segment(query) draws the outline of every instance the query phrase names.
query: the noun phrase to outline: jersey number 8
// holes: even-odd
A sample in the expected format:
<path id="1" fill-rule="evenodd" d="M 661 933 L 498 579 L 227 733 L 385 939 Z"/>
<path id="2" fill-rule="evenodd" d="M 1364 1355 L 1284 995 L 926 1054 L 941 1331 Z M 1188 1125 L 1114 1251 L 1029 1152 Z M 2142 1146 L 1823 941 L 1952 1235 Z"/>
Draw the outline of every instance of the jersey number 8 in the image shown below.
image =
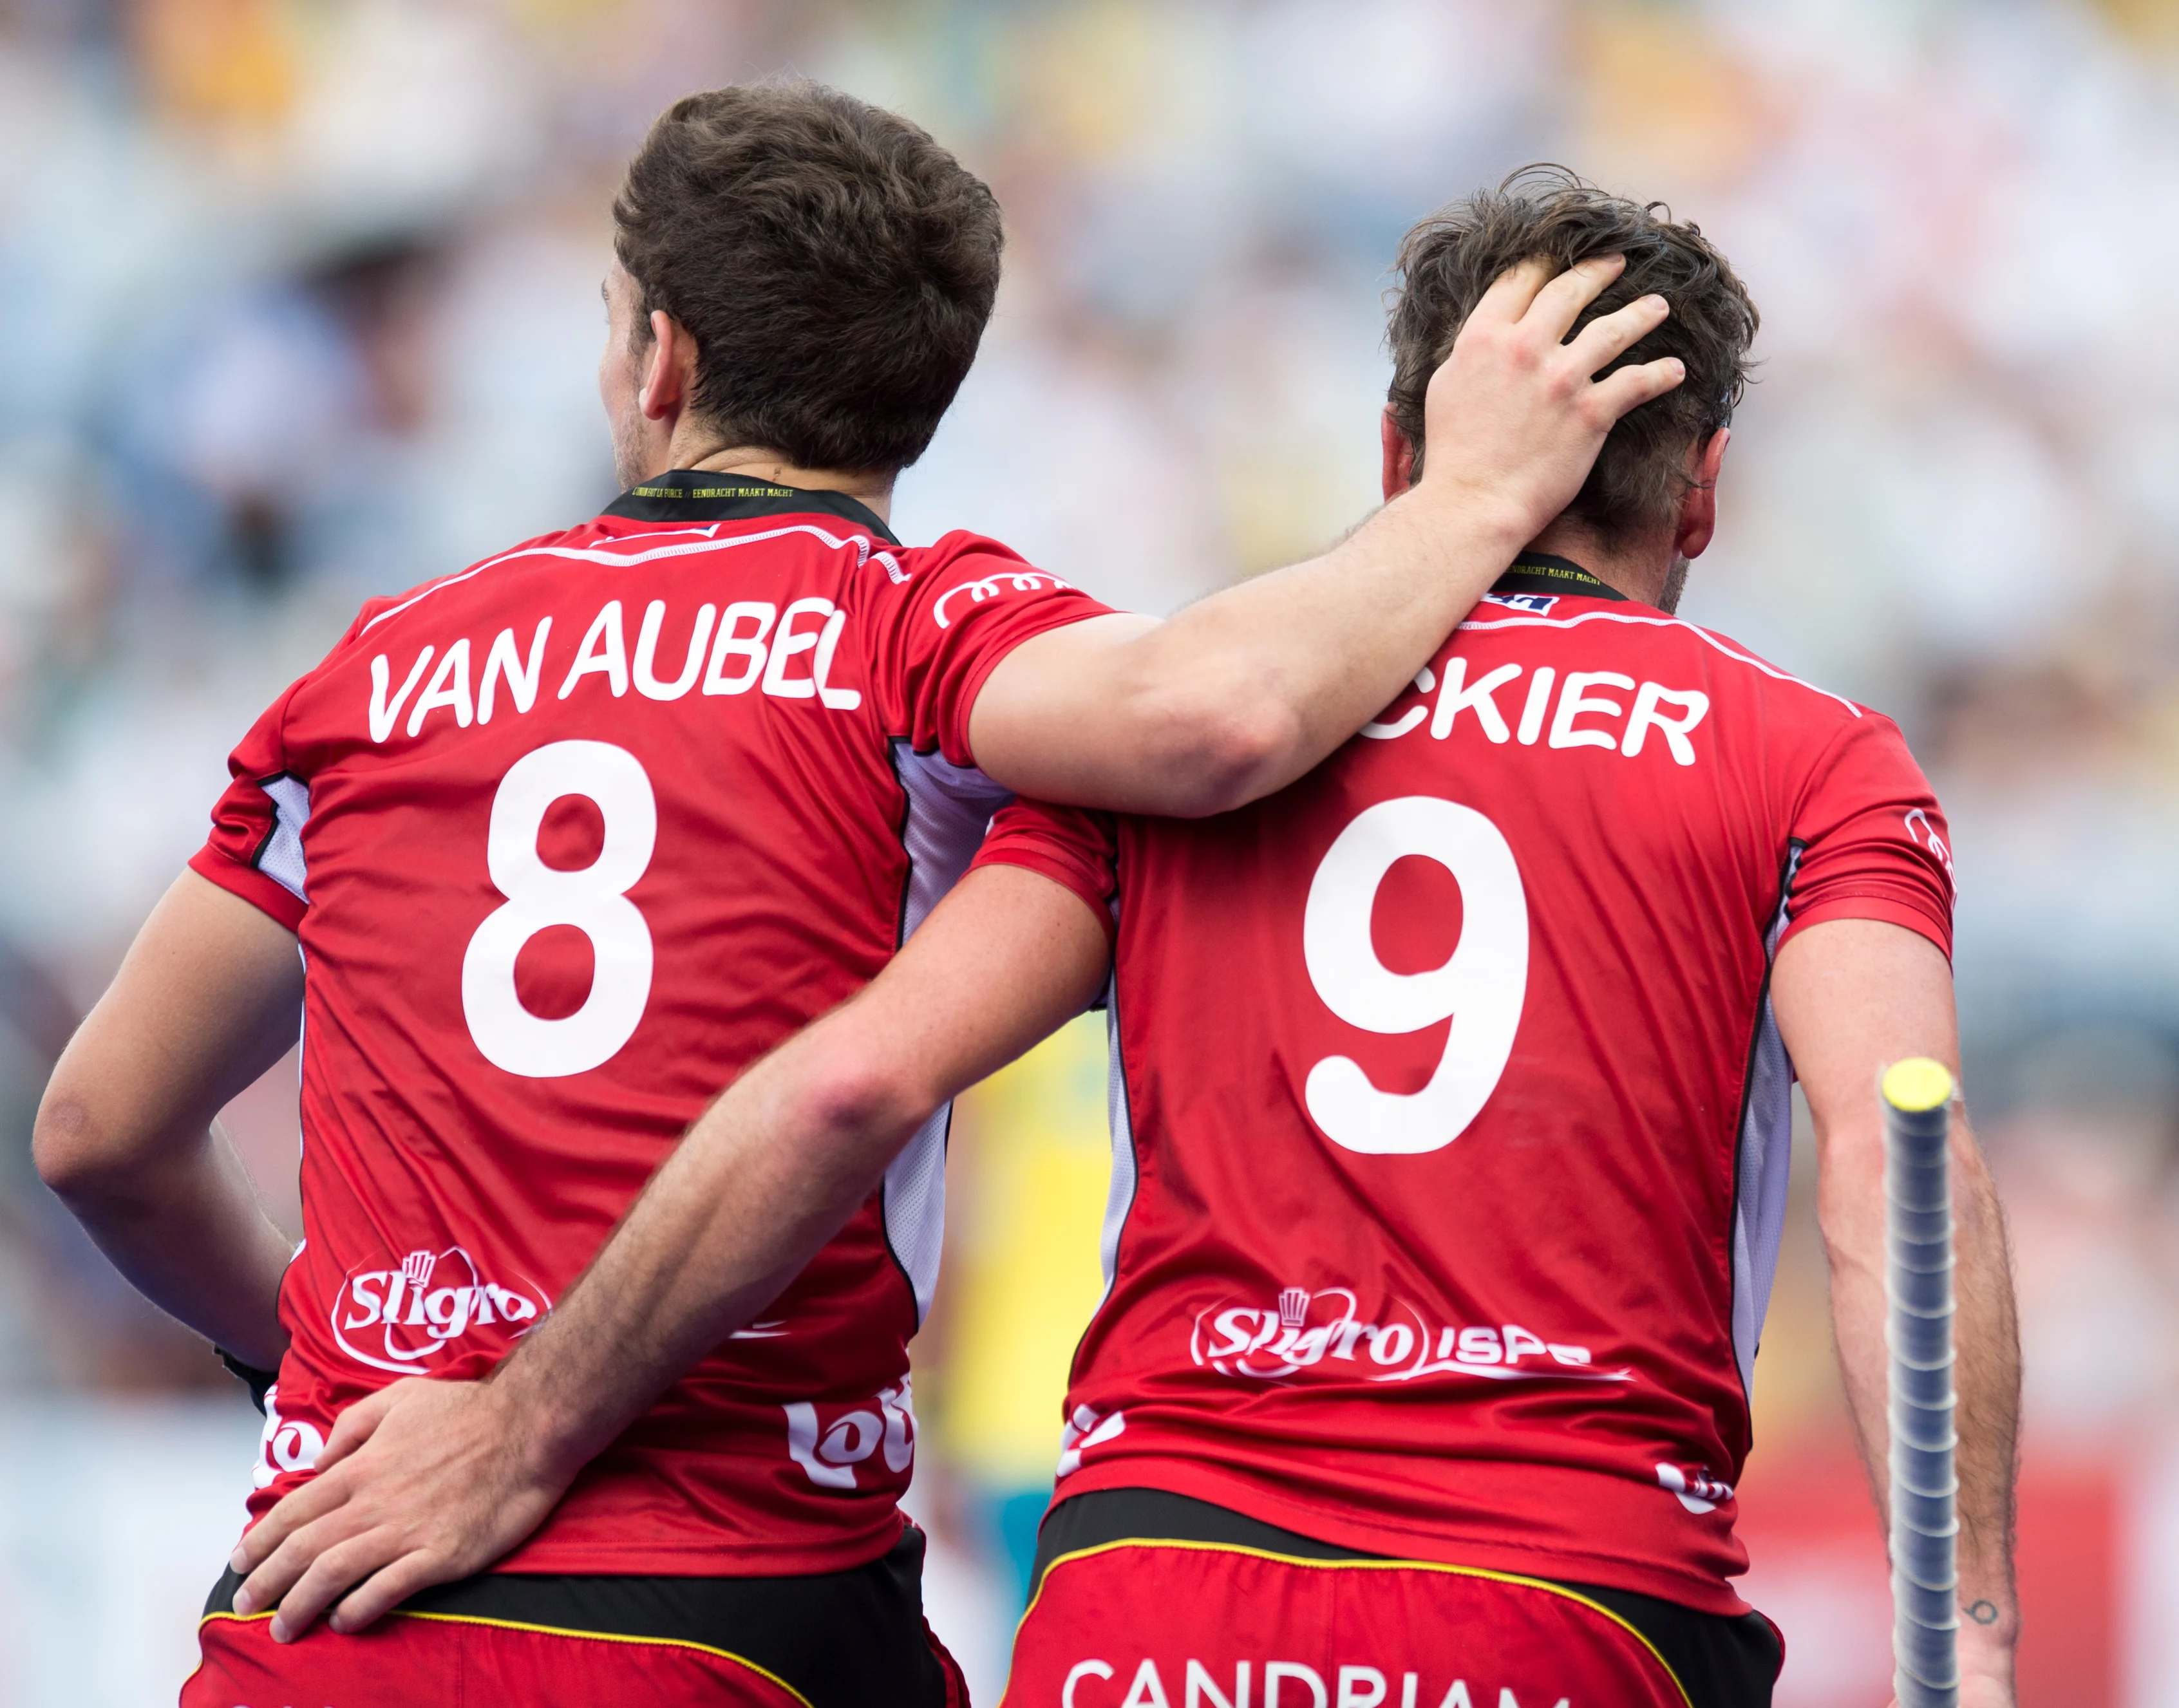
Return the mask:
<path id="1" fill-rule="evenodd" d="M 570 740 L 539 747 L 508 768 L 493 799 L 487 835 L 487 867 L 492 883 L 508 901 L 485 918 L 469 943 L 462 968 L 462 1002 L 471 1037 L 486 1059 L 508 1073 L 530 1078 L 553 1078 L 583 1072 L 604 1064 L 629 1040 L 641 1019 L 653 982 L 654 946 L 647 922 L 626 893 L 642 876 L 652 858 L 658 824 L 655 793 L 643 766 L 626 749 L 598 742 Z M 515 987 L 515 961 L 525 942 L 556 924 L 573 926 L 588 937 L 595 959 L 591 988 L 581 1007 L 562 1018 L 541 1018 L 522 1005 Z M 557 870 L 541 858 L 537 843 L 546 813 L 555 801 L 573 794 L 594 802 L 604 823 L 603 846 L 593 864 L 577 870 Z"/>
<path id="2" fill-rule="evenodd" d="M 1320 998 L 1339 1019 L 1364 1030 L 1389 1035 L 1413 1033 L 1452 1018 L 1441 1060 L 1422 1090 L 1408 1094 L 1383 1092 L 1348 1056 L 1326 1057 L 1311 1068 L 1304 1086 L 1305 1105 L 1319 1129 L 1344 1149 L 1369 1154 L 1419 1154 L 1448 1146 L 1473 1121 L 1493 1092 L 1509 1059 L 1525 998 L 1529 940 L 1529 915 L 1518 868 L 1502 833 L 1481 813 L 1442 799 L 1416 795 L 1385 802 L 1363 811 L 1336 839 L 1316 870 L 1305 905 L 1303 947 L 1309 975 Z M 1462 888 L 1463 930 L 1457 945 L 1442 966 L 1418 973 L 1399 974 L 1385 966 L 1372 942 L 1372 916 L 1378 889 L 1396 862 L 1418 855 L 1448 868 Z"/>

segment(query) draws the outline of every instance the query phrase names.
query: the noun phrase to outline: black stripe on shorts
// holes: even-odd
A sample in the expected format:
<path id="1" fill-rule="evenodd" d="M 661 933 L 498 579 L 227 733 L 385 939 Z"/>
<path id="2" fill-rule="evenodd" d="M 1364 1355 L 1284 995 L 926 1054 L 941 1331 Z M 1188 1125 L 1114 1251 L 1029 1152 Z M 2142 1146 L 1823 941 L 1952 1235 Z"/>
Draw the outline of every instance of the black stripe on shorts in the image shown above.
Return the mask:
<path id="1" fill-rule="evenodd" d="M 1128 1540 L 1194 1541 L 1254 1549 L 1306 1560 L 1349 1560 L 1387 1557 L 1331 1545 L 1262 1522 L 1217 1505 L 1164 1491 L 1120 1488 L 1084 1494 L 1061 1503 L 1044 1519 L 1031 1577 L 1032 1594 L 1055 1559 L 1083 1550 Z M 1667 1601 L 1616 1588 L 1548 1579 L 1601 1606 L 1629 1624 L 1650 1643 L 1676 1676 L 1694 1708 L 1769 1708 L 1783 1653 L 1773 1629 L 1759 1613 L 1732 1617 L 1704 1613 Z"/>
<path id="2" fill-rule="evenodd" d="M 402 1603 L 398 1611 L 508 1622 L 561 1632 L 693 1643 L 727 1652 L 754 1663 L 788 1683 L 815 1708 L 860 1708 L 879 1701 L 913 1708 L 944 1708 L 944 1672 L 926 1635 L 919 1591 L 925 1537 L 911 1525 L 887 1555 L 850 1570 L 810 1576 L 711 1577 L 489 1574 L 427 1589 Z M 229 1613 L 243 1577 L 230 1568 L 222 1575 L 206 1603 L 206 1614 Z"/>

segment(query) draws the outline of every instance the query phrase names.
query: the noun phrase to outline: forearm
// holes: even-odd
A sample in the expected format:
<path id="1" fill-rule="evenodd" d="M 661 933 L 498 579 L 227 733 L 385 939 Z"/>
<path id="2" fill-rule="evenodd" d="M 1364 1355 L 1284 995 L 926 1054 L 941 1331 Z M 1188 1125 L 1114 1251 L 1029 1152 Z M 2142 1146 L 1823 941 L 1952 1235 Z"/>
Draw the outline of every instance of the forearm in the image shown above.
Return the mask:
<path id="1" fill-rule="evenodd" d="M 1627 410 L 1679 383 L 1684 370 L 1673 359 L 1618 369 L 1600 382 L 1589 379 L 1665 318 L 1664 299 L 1648 296 L 1566 337 L 1582 309 L 1620 269 L 1617 257 L 1586 261 L 1555 278 L 1543 262 L 1523 262 L 1496 282 L 1467 320 L 1428 389 L 1428 454 L 1419 481 L 1408 485 L 1415 449 L 1387 427 L 1384 508 L 1325 555 L 1210 597 L 1161 625 L 1108 616 L 1025 641 L 988 676 L 971 714 L 969 736 L 980 768 L 1018 792 L 1068 804 L 1186 817 L 1227 811 L 1287 786 L 1353 736 L 1408 683 L 1521 549 L 1575 496 L 1610 427 Z"/>
<path id="2" fill-rule="evenodd" d="M 1960 1592 L 1964 1650 L 2011 1650 L 2019 1620 L 2012 1568 L 2013 1497 L 2020 1374 L 2012 1289 L 2000 1207 L 1985 1164 L 1963 1120 L 1956 1120 L 1951 1149 L 1955 1240 L 1955 1325 Z M 1828 1192 L 1822 1209 L 1830 1262 L 1834 1324 L 1857 1437 L 1880 1511 L 1889 1522 L 1888 1350 L 1885 1339 L 1885 1225 L 1880 1186 L 1881 1135 L 1873 1130 L 1846 1140 L 1865 1156 L 1861 1191 Z"/>
<path id="3" fill-rule="evenodd" d="M 527 1447 L 546 1480 L 569 1477 L 711 1349 L 771 1303 L 875 1189 L 892 1157 L 939 1104 L 1009 1061 L 1088 1004 L 1104 977 L 1109 960 L 1102 925 L 1082 901 L 1046 877 L 1003 864 L 972 872 L 936 909 L 880 979 L 755 1065 L 700 1118 L 588 1270 L 495 1377 L 504 1411 L 530 1433 Z"/>
<path id="4" fill-rule="evenodd" d="M 832 1105 L 804 1089 L 803 1076 L 821 1077 L 827 1035 L 823 1022 L 759 1065 L 698 1120 L 574 1288 L 494 1377 L 509 1414 L 531 1432 L 526 1446 L 548 1475 L 563 1481 L 604 1448 L 700 1359 L 775 1299 L 875 1189 L 889 1160 L 930 1111 L 892 1104 Z"/>
<path id="5" fill-rule="evenodd" d="M 1960 1437 L 1961 1565 L 1963 1610 L 1975 1624 L 1994 1626 L 2008 1642 L 2017 1637 L 2018 1618 L 2013 1559 L 2021 1385 L 2021 1360 L 2015 1296 L 2001 1209 L 1986 1166 L 1970 1137 L 1955 1149 L 1957 1428 Z"/>
<path id="6" fill-rule="evenodd" d="M 1056 692 L 1050 675 L 1016 709 L 996 697 L 991 716 L 980 703 L 974 732 L 979 762 L 990 775 L 1026 796 L 1070 803 L 1183 817 L 1228 810 L 1286 786 L 1331 753 L 1399 693 L 1512 560 L 1527 538 L 1523 518 L 1479 496 L 1460 503 L 1430 488 L 1402 493 L 1326 554 L 1227 589 L 1115 642 L 1105 670 L 1080 673 L 1077 693 Z M 1084 728 L 1100 731 L 1095 743 L 1078 739 Z"/>
<path id="7" fill-rule="evenodd" d="M 1223 775 L 1188 775 L 1177 753 L 1159 800 L 1133 808 L 1156 813 L 1205 801 L 1210 810 L 1227 810 L 1285 787 L 1335 751 L 1405 688 L 1516 557 L 1531 532 L 1523 516 L 1479 494 L 1447 495 L 1425 484 L 1396 497 L 1323 556 L 1247 582 L 1187 609 L 1134 643 L 1144 682 L 1186 685 L 1190 703 L 1154 722 L 1169 731 L 1195 705 L 1208 717 L 1215 703 L 1233 706 L 1249 720 L 1255 738 L 1234 743 L 1235 765 Z"/>
<path id="8" fill-rule="evenodd" d="M 193 1143 L 172 1147 L 151 1164 L 122 1177 L 60 1188 L 62 1200 L 117 1269 L 154 1304 L 247 1364 L 276 1370 L 288 1340 L 277 1317 L 277 1291 L 294 1246 L 266 1212 L 237 1151 L 216 1123 Z"/>

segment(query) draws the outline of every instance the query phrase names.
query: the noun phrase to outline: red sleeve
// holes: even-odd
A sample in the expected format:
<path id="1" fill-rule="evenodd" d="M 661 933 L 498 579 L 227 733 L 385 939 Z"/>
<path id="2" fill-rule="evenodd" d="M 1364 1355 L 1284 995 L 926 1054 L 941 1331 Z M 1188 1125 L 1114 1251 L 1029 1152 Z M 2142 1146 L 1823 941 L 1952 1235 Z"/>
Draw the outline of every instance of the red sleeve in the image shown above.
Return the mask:
<path id="1" fill-rule="evenodd" d="M 1788 925 L 1780 944 L 1814 923 L 1839 917 L 1882 920 L 1918 933 L 1951 956 L 1955 893 L 1949 828 L 1933 792 L 1894 723 L 1866 711 L 1831 744 L 1803 792 L 1792 835 L 1803 851 L 1789 892 Z"/>
<path id="2" fill-rule="evenodd" d="M 1018 800 L 996 814 L 971 868 L 1002 863 L 1022 867 L 1044 875 L 1080 896 L 1106 926 L 1109 944 L 1117 937 L 1111 902 L 1117 889 L 1117 824 L 1111 813 Z"/>
<path id="3" fill-rule="evenodd" d="M 957 533 L 924 550 L 906 554 L 913 567 L 903 597 L 886 617 L 877 641 L 879 679 L 892 685 L 891 701 L 916 752 L 939 750 L 952 764 L 974 765 L 967 725 L 975 699 L 991 673 L 1014 648 L 1042 632 L 1111 613 L 1111 608 L 1047 572 L 1036 569 L 994 541 Z"/>
<path id="4" fill-rule="evenodd" d="M 212 810 L 211 835 L 188 863 L 196 873 L 258 907 L 292 932 L 299 930 L 307 908 L 300 834 L 308 807 L 308 785 L 290 770 L 284 747 L 284 730 L 289 703 L 302 682 L 291 686 L 259 720 L 229 758 L 232 781 Z"/>

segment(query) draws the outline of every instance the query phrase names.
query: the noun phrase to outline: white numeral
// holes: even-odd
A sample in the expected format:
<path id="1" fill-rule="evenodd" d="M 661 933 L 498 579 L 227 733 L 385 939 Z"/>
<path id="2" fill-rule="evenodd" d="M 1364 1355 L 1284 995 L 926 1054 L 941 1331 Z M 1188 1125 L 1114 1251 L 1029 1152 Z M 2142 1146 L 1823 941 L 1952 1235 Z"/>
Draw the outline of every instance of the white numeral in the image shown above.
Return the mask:
<path id="1" fill-rule="evenodd" d="M 461 999 L 471 1036 L 485 1058 L 508 1073 L 532 1078 L 560 1077 L 585 1071 L 605 1063 L 628 1042 L 641 1020 L 652 983 L 654 948 L 646 922 L 624 893 L 641 878 L 653 855 L 658 819 L 653 788 L 639 761 L 622 747 L 572 739 L 540 747 L 509 767 L 494 798 L 487 832 L 487 864 L 492 884 L 508 900 L 481 922 L 468 945 L 463 964 Z M 540 931 L 560 924 L 573 926 L 590 939 L 595 968 L 590 993 L 579 1010 L 560 1019 L 541 1019 L 524 1007 L 515 990 L 515 961 L 523 945 Z M 555 801 L 572 794 L 594 802 L 605 824 L 602 851 L 589 868 L 563 871 L 545 864 L 536 846 L 545 813 Z"/>
<path id="2" fill-rule="evenodd" d="M 1501 831 L 1482 813 L 1445 800 L 1419 795 L 1382 802 L 1360 813 L 1332 843 L 1314 877 L 1305 906 L 1303 943 L 1307 969 L 1319 996 L 1340 1020 L 1383 1035 L 1413 1032 L 1453 1017 L 1442 1055 L 1427 1086 L 1412 1095 L 1380 1092 L 1352 1058 L 1334 1055 L 1316 1062 L 1304 1084 L 1310 1117 L 1331 1141 L 1351 1151 L 1373 1154 L 1419 1154 L 1446 1147 L 1472 1122 L 1496 1087 L 1509 1059 L 1525 997 L 1529 931 L 1524 891 L 1513 856 Z M 1403 975 L 1384 966 L 1372 942 L 1371 917 L 1378 889 L 1394 862 L 1410 856 L 1427 857 L 1449 869 L 1461 887 L 1463 924 L 1459 943 L 1443 966 Z"/>

